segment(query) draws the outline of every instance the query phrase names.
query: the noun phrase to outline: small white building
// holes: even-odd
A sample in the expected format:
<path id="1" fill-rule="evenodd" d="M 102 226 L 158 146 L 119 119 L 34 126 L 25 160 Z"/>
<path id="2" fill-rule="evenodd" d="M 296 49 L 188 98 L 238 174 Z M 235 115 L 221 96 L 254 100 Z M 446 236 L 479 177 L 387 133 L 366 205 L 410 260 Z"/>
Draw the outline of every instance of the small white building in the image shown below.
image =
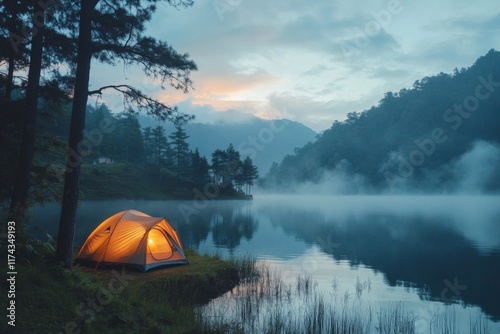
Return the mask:
<path id="1" fill-rule="evenodd" d="M 109 157 L 100 157 L 95 160 L 94 159 L 94 164 L 111 164 L 115 162 Z"/>

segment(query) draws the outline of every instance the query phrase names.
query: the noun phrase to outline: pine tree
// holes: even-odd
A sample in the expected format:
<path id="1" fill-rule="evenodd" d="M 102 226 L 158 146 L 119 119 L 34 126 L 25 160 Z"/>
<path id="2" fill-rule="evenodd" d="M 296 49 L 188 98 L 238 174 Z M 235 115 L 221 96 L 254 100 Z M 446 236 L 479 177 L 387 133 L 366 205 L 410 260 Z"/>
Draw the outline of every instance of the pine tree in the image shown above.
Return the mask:
<path id="1" fill-rule="evenodd" d="M 133 115 L 129 113 L 123 113 L 118 116 L 117 128 L 117 132 L 121 140 L 121 151 L 119 156 L 122 161 L 129 162 L 135 162 L 135 163 L 143 161 L 144 153 L 144 147 L 143 138 L 138 119 Z"/>
<path id="2" fill-rule="evenodd" d="M 182 126 L 182 122 L 176 122 L 175 127 L 175 131 L 168 137 L 172 140 L 171 145 L 174 155 L 174 160 L 176 171 L 176 175 L 178 178 L 182 176 L 187 176 L 189 173 L 189 144 L 185 141 L 190 137 L 186 133 Z"/>
<path id="3" fill-rule="evenodd" d="M 27 27 L 31 27 L 33 24 L 29 22 L 34 12 L 30 8 L 31 3 L 27 1 L 13 0 L 0 0 L 0 11 L 3 15 L 0 15 L 0 57 L 1 63 L 6 62 L 7 68 L 7 74 L 3 77 L 4 81 L 2 85 L 3 90 L 2 95 L 8 104 L 12 97 L 12 92 L 16 85 L 14 75 L 16 71 L 24 70 L 28 68 L 29 64 L 29 42 L 32 41 L 24 36 L 27 32 Z"/>
<path id="4" fill-rule="evenodd" d="M 242 182 L 247 186 L 245 193 L 248 195 L 250 194 L 251 186 L 254 185 L 254 181 L 259 177 L 258 174 L 258 169 L 257 167 L 253 165 L 253 162 L 251 158 L 247 156 L 244 160 L 242 164 L 241 175 Z"/>
<path id="5" fill-rule="evenodd" d="M 233 186 L 233 182 L 237 176 L 241 174 L 241 167 L 242 163 L 240 159 L 240 155 L 238 151 L 236 151 L 231 142 L 226 150 L 226 156 L 227 162 L 226 171 L 224 174 L 225 179 L 224 182 L 227 182 L 231 186 Z"/>
<path id="6" fill-rule="evenodd" d="M 152 141 L 153 155 L 154 159 L 153 160 L 156 165 L 162 165 L 170 169 L 174 167 L 173 160 L 173 154 L 165 132 L 165 128 L 159 125 L 152 130 L 152 137 L 153 143 Z"/>
<path id="7" fill-rule="evenodd" d="M 196 147 L 195 152 L 191 152 L 190 157 L 191 155 L 191 173 L 192 177 L 191 178 L 194 183 L 201 185 L 210 182 L 209 169 L 209 165 L 207 159 L 199 154 L 198 148 Z"/>
<path id="8" fill-rule="evenodd" d="M 227 170 L 227 156 L 226 151 L 220 149 L 216 149 L 212 154 L 211 162 L 211 166 L 213 177 L 213 181 L 215 185 L 219 185 L 220 182 L 223 177 L 224 172 Z"/>
<path id="9" fill-rule="evenodd" d="M 30 175 L 34 153 L 36 124 L 38 109 L 38 104 L 42 62 L 43 39 L 45 10 L 40 6 L 40 2 L 35 1 L 33 9 L 33 17 L 37 16 L 40 21 L 40 27 L 38 27 L 36 34 L 33 34 L 31 46 L 29 71 L 28 72 L 28 83 L 26 97 L 26 112 L 17 173 L 9 213 L 12 216 L 16 210 L 24 210 L 27 203 L 28 192 L 30 187 Z"/>
<path id="10" fill-rule="evenodd" d="M 0 88 L 6 101 L 1 104 L 6 106 L 7 113 L 13 112 L 12 107 L 16 108 L 15 112 L 22 113 L 24 119 L 22 124 L 23 128 L 19 155 L 17 161 L 15 181 L 11 195 L 10 216 L 16 211 L 21 212 L 28 206 L 29 195 L 41 187 L 33 187 L 35 179 L 42 182 L 48 186 L 55 183 L 60 183 L 59 179 L 50 181 L 46 177 L 53 178 L 56 173 L 47 171 L 47 166 L 36 165 L 45 159 L 39 159 L 35 155 L 37 149 L 41 149 L 40 144 L 56 143 L 55 136 L 50 139 L 48 133 L 40 131 L 42 127 L 37 120 L 40 109 L 44 107 L 44 115 L 64 112 L 64 104 L 68 102 L 71 87 L 67 85 L 67 77 L 60 74 L 59 69 L 72 70 L 73 66 L 67 63 L 67 59 L 73 59 L 74 49 L 71 42 L 67 43 L 61 43 L 64 35 L 55 29 L 62 26 L 67 34 L 72 29 L 61 23 L 60 17 L 56 18 L 54 13 L 59 5 L 58 1 L 29 1 L 5 0 L 0 2 L 0 11 L 2 15 L 0 19 L 0 61 L 5 60 L 8 69 L 7 74 Z M 18 105 L 13 102 L 24 98 L 22 108 L 17 110 Z M 22 79 L 29 65 L 27 80 Z M 9 129 L 19 125 L 10 122 Z M 15 71 L 20 71 L 22 75 L 14 76 Z M 7 115 L 8 122 L 16 119 Z M 73 3 L 68 3 L 66 7 L 71 8 Z"/>
<path id="11" fill-rule="evenodd" d="M 154 156 L 155 149 L 154 148 L 153 136 L 153 132 L 151 127 L 145 127 L 142 132 L 144 145 L 144 150 L 146 159 L 146 163 L 155 163 Z"/>

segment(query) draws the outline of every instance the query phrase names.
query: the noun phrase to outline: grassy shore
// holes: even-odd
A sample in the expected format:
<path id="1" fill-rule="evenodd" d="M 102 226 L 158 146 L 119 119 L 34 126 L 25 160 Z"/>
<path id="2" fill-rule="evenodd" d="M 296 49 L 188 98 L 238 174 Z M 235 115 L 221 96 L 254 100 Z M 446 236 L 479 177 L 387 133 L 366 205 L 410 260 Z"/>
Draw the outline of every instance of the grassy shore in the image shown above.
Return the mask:
<path id="1" fill-rule="evenodd" d="M 252 273 L 255 262 L 249 258 L 231 259 L 223 259 L 217 256 L 200 255 L 193 251 L 188 251 L 189 265 L 159 269 L 144 273 L 122 268 L 111 270 L 95 270 L 91 268 L 75 266 L 70 270 L 43 261 L 19 262 L 16 266 L 17 271 L 16 286 L 16 323 L 15 332 L 24 333 L 124 333 L 128 332 L 145 333 L 199 333 L 203 330 L 193 310 L 195 306 L 207 302 L 232 288 L 246 275 Z M 3 321 L 2 333 L 6 333 L 13 329 Z"/>

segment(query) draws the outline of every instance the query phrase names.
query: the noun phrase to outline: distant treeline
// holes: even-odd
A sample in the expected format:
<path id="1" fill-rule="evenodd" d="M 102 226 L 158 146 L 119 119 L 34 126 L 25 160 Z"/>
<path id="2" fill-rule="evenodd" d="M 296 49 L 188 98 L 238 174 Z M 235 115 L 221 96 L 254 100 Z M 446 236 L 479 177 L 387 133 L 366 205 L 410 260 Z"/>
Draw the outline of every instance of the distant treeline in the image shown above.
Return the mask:
<path id="1" fill-rule="evenodd" d="M 247 157 L 242 160 L 239 154 L 230 143 L 226 149 L 217 149 L 212 153 L 210 162 L 200 154 L 197 148 L 191 150 L 186 140 L 189 138 L 181 123 L 175 124 L 175 131 L 167 135 L 164 125 L 146 127 L 142 129 L 136 117 L 130 113 L 122 113 L 114 116 L 104 104 L 95 108 L 89 105 L 87 113 L 87 121 L 83 144 L 87 143 L 89 147 L 82 147 L 82 154 L 85 163 L 113 163 L 117 162 L 134 163 L 145 163 L 159 166 L 172 172 L 176 177 L 191 181 L 196 184 L 212 183 L 216 185 L 226 184 L 241 191 L 245 185 L 247 194 L 258 177 L 258 172 L 251 158 Z"/>
<path id="2" fill-rule="evenodd" d="M 500 53 L 491 49 L 486 55 L 480 58 L 470 68 L 455 69 L 453 74 L 442 73 L 416 81 L 411 89 L 402 89 L 396 93 L 388 91 L 378 105 L 362 112 L 349 112 L 345 121 L 335 121 L 330 128 L 322 133 L 316 141 L 296 150 L 295 154 L 286 156 L 280 164 L 275 164 L 260 184 L 265 187 L 287 188 L 294 184 L 306 182 L 318 183 L 325 180 L 325 175 L 341 173 L 344 178 L 352 177 L 356 180 L 362 180 L 364 190 L 371 191 L 404 186 L 429 190 L 438 190 L 451 182 L 459 182 L 462 174 L 467 172 L 487 178 L 483 180 L 485 190 L 500 190 L 499 146 L 500 138 Z M 491 154 L 487 157 L 480 155 L 469 157 L 470 164 L 463 163 L 458 168 L 461 157 L 475 147 L 478 141 L 486 142 Z"/>
<path id="3" fill-rule="evenodd" d="M 186 140 L 190 137 L 184 130 L 182 123 L 177 124 L 174 132 L 167 134 L 164 125 L 142 128 L 134 113 L 126 112 L 115 114 L 104 104 L 87 107 L 86 123 L 83 139 L 79 147 L 81 154 L 74 159 L 86 165 L 130 163 L 155 166 L 179 180 L 178 184 L 186 186 L 212 184 L 250 194 L 250 188 L 258 177 L 258 170 L 250 157 L 242 158 L 230 143 L 226 149 L 216 149 L 209 160 L 200 154 L 196 147 L 193 152 Z M 42 113 L 43 117 L 39 122 L 40 126 L 37 133 L 36 150 L 33 175 L 35 176 L 36 186 L 32 188 L 35 201 L 41 202 L 60 199 L 60 189 L 65 163 L 69 122 L 68 107 L 64 106 L 57 109 L 49 108 Z M 3 167 L 2 192 L 4 198 L 8 196 L 15 174 L 15 165 L 11 161 L 16 161 L 22 126 L 22 119 L 10 119 L 6 122 L 11 123 L 10 136 L 4 136 L 2 144 L 9 148 L 0 159 L 0 163 Z M 3 114 L 4 118 L 15 114 Z"/>

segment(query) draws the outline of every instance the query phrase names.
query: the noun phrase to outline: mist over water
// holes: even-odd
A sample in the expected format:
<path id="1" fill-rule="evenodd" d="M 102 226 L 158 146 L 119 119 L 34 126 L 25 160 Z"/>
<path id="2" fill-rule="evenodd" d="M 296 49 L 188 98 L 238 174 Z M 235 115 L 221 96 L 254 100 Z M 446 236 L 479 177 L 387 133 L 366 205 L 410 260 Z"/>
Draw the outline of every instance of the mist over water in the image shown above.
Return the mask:
<path id="1" fill-rule="evenodd" d="M 427 169 L 424 164 L 422 167 L 411 166 L 412 175 L 421 172 L 421 174 L 418 179 L 411 175 L 407 177 L 401 177 L 386 190 L 395 193 L 399 192 L 408 194 L 415 193 L 456 194 L 472 194 L 499 193 L 500 179 L 500 145 L 480 140 L 473 143 L 469 150 L 454 160 L 436 169 Z"/>
<path id="2" fill-rule="evenodd" d="M 361 174 L 353 173 L 350 165 L 347 161 L 343 160 L 331 171 L 322 171 L 318 182 L 308 182 L 295 184 L 292 188 L 295 194 L 332 195 L 347 195 L 370 194 L 376 193 L 371 186 L 369 180 Z"/>
<path id="3" fill-rule="evenodd" d="M 454 172 L 454 176 L 457 183 L 456 191 L 459 193 L 475 193 L 477 194 L 491 191 L 493 185 L 498 186 L 500 181 L 500 145 L 478 140 L 474 145 L 472 150 L 468 151 L 452 164 L 451 168 Z"/>
<path id="4" fill-rule="evenodd" d="M 385 217 L 393 222 L 392 228 L 406 228 L 408 220 L 421 219 L 437 226 L 445 227 L 455 230 L 483 250 L 492 249 L 500 250 L 500 196 L 456 195 L 449 196 L 441 195 L 421 195 L 417 196 L 401 195 L 387 195 L 371 196 L 367 195 L 347 196 L 301 195 L 276 195 L 274 196 L 265 196 L 254 204 L 255 210 L 273 210 L 273 206 L 285 206 L 309 213 L 313 217 L 319 216 L 324 222 L 331 222 L 340 227 L 351 225 L 353 220 L 371 222 L 375 224 L 375 217 Z"/>
<path id="5" fill-rule="evenodd" d="M 322 170 L 316 173 L 320 176 L 314 181 L 301 182 L 295 181 L 288 183 L 284 191 L 282 187 L 261 189 L 256 189 L 256 193 L 264 194 L 269 193 L 287 193 L 315 195 L 409 195 L 459 195 L 500 194 L 500 144 L 479 140 L 472 144 L 468 150 L 456 159 L 435 169 L 430 169 L 425 165 L 425 161 L 420 165 L 414 165 L 407 159 L 402 158 L 402 154 L 397 152 L 391 152 L 386 162 L 379 169 L 380 175 L 389 169 L 392 173 L 386 174 L 386 181 L 375 187 L 368 177 L 354 171 L 352 166 L 347 160 L 342 160 L 331 170 Z"/>

